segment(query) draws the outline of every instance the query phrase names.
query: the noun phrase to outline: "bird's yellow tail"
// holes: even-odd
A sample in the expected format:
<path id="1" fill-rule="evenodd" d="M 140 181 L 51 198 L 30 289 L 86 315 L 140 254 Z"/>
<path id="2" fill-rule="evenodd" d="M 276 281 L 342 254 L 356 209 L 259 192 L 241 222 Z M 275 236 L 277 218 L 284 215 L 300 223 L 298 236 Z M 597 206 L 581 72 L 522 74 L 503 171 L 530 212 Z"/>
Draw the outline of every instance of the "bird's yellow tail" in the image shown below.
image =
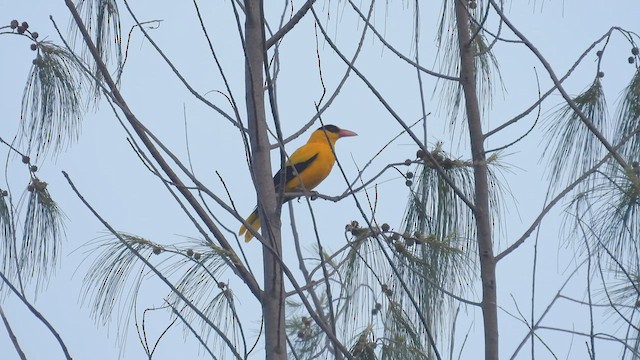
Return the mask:
<path id="1" fill-rule="evenodd" d="M 246 220 L 246 222 L 250 224 L 256 231 L 260 229 L 261 225 L 259 216 L 258 215 L 257 209 L 255 209 Z M 238 235 L 243 235 L 244 233 L 245 241 L 245 242 L 249 242 L 254 236 L 253 235 L 250 231 L 247 231 L 247 227 L 244 225 L 242 225 L 239 231 Z"/>

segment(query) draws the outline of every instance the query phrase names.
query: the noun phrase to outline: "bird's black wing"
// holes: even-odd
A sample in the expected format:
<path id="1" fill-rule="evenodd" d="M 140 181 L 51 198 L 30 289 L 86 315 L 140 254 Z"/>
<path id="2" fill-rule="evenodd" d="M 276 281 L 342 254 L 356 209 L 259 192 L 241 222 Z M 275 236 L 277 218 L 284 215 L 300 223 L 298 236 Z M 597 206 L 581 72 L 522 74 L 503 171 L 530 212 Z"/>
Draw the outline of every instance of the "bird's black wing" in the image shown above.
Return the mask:
<path id="1" fill-rule="evenodd" d="M 275 174 L 273 179 L 276 192 L 279 193 L 280 191 L 280 186 L 286 184 L 295 177 L 309 167 L 312 162 L 318 157 L 317 153 L 305 161 L 286 166 Z M 284 173 L 284 180 L 281 179 Z"/>

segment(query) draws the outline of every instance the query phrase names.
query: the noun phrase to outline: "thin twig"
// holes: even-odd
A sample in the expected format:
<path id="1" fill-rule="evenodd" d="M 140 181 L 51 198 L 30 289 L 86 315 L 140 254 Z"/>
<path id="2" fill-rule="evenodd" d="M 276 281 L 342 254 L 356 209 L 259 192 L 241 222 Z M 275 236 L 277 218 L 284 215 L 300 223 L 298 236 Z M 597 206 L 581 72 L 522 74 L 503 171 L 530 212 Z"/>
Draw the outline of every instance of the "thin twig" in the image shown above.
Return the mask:
<path id="1" fill-rule="evenodd" d="M 0 317 L 1 317 L 6 330 L 7 330 L 8 335 L 16 351 L 21 360 L 27 360 L 26 356 L 21 348 L 15 335 L 7 319 L 1 306 L 0 307 Z"/>
<path id="2" fill-rule="evenodd" d="M 576 103 L 566 91 L 560 82 L 551 65 L 541 53 L 527 37 L 516 28 L 498 6 L 495 0 L 489 0 L 497 13 L 514 34 L 522 40 L 525 45 L 529 48 L 543 65 L 547 71 L 553 82 L 568 105 L 580 119 L 582 122 L 607 150 L 621 167 L 625 170 L 632 169 L 629 165 L 605 137 L 602 133 Z M 640 180 L 634 172 L 628 171 L 628 175 L 636 186 L 640 186 Z"/>
<path id="3" fill-rule="evenodd" d="M 524 242 L 538 226 L 546 216 L 547 213 L 578 185 L 584 180 L 594 173 L 613 156 L 610 152 L 597 163 L 594 166 L 579 177 L 551 200 L 543 209 L 538 216 L 522 236 L 506 249 L 494 257 L 498 263 L 500 260 L 523 244 Z M 614 146 L 616 150 L 620 148 L 625 144 L 633 137 L 640 132 L 640 126 L 623 138 L 619 143 Z"/>
<path id="4" fill-rule="evenodd" d="M 156 51 L 170 68 L 180 81 L 193 96 L 217 112 L 230 122 L 233 125 L 243 130 L 240 123 L 234 119 L 223 110 L 205 98 L 191 86 L 174 64 L 162 50 L 148 33 L 141 24 L 130 7 L 128 1 L 124 0 L 124 4 L 132 18 L 139 27 L 140 30 Z M 73 5 L 69 0 L 65 0 L 68 7 Z M 82 21 L 82 20 L 78 17 L 75 22 Z M 96 61 L 98 65 L 100 69 L 100 64 Z"/>
<path id="5" fill-rule="evenodd" d="M 265 49 L 269 49 L 270 48 L 282 39 L 288 32 L 294 28 L 297 23 L 301 20 L 311 7 L 312 7 L 316 0 L 307 0 L 291 19 L 274 34 L 266 41 Z"/>
<path id="6" fill-rule="evenodd" d="M 3 281 L 9 288 L 22 302 L 29 310 L 33 315 L 43 323 L 56 339 L 62 350 L 67 360 L 71 360 L 72 358 L 68 350 L 66 345 L 59 334 L 55 329 L 37 309 L 31 305 L 31 304 L 13 285 L 1 270 L 0 273 L 0 277 Z"/>
<path id="7" fill-rule="evenodd" d="M 458 77 L 442 74 L 422 67 L 419 63 L 415 62 L 397 50 L 389 43 L 385 39 L 376 29 L 371 23 L 351 0 L 348 1 L 352 7 L 356 12 L 364 23 L 369 27 L 378 38 L 381 42 L 385 46 L 401 59 L 417 69 L 417 70 L 433 76 L 438 78 L 455 81 L 459 81 Z"/>
<path id="8" fill-rule="evenodd" d="M 485 139 L 497 133 L 507 127 L 517 122 L 526 116 L 539 106 L 543 101 L 557 89 L 557 85 L 554 84 L 550 89 L 545 92 L 541 97 L 528 108 L 526 110 L 492 130 L 488 131 L 484 136 Z M 591 51 L 598 44 L 609 37 L 615 28 L 612 28 L 594 42 L 582 53 L 563 77 L 558 80 L 561 85 L 573 72 L 582 61 Z"/>
<path id="9" fill-rule="evenodd" d="M 137 118 L 129 108 L 112 78 L 110 73 L 102 60 L 98 51 L 72 0 L 64 0 L 75 21 L 78 28 L 82 34 L 83 38 L 93 57 L 116 103 L 121 108 L 129 122 L 146 147 L 172 182 L 176 184 L 178 189 L 222 246 L 226 250 L 235 256 L 230 257 L 234 264 L 233 269 L 245 282 L 253 294 L 259 298 L 261 295 L 261 290 L 253 276 L 239 260 L 232 248 L 224 236 L 208 216 L 207 212 L 198 202 L 190 191 L 183 187 L 183 183 L 152 142 L 150 137 L 155 138 Z M 159 146 L 163 145 L 157 141 Z M 128 6 L 126 0 L 124 4 Z M 144 32 L 144 28 L 140 29 Z"/>
<path id="10" fill-rule="evenodd" d="M 554 297 L 547 306 L 536 322 L 530 326 L 529 331 L 524 337 L 513 353 L 510 358 L 511 360 L 515 359 L 517 355 L 521 348 L 525 345 L 531 334 L 535 333 L 536 329 L 540 329 L 540 324 L 546 316 L 547 316 L 557 300 L 560 299 L 560 295 L 571 279 L 577 274 L 579 269 L 587 262 L 583 261 L 578 264 L 572 272 L 565 280 L 556 293 Z"/>
<path id="11" fill-rule="evenodd" d="M 412 139 L 425 153 L 428 158 L 434 163 L 436 171 L 442 178 L 452 189 L 457 196 L 473 211 L 475 211 L 475 207 L 472 201 L 466 197 L 464 193 L 458 188 L 450 177 L 446 174 L 444 170 L 427 150 L 422 142 L 411 129 L 392 108 L 382 95 L 364 75 L 363 73 L 356 68 L 353 64 L 349 62 L 329 36 L 324 28 L 318 23 L 318 26 L 327 42 L 334 51 L 342 60 L 346 64 L 356 73 L 378 100 L 399 124 L 405 129 Z M 317 22 L 320 21 L 313 7 L 311 10 Z"/>
<path id="12" fill-rule="evenodd" d="M 165 300 L 165 301 L 172 311 L 176 316 L 178 318 L 182 321 L 187 328 L 195 337 L 198 341 L 211 356 L 214 360 L 217 360 L 217 358 L 213 353 L 204 340 L 200 335 L 188 322 L 172 304 Z"/>
<path id="13" fill-rule="evenodd" d="M 217 326 L 180 291 L 152 264 L 151 264 L 147 258 L 143 256 L 128 242 L 93 208 L 79 191 L 67 173 L 64 171 L 62 172 L 75 194 L 85 206 L 96 218 L 115 237 L 160 279 L 166 285 L 170 288 L 172 292 L 200 317 L 204 321 L 221 337 L 236 358 L 242 359 L 235 346 Z"/>

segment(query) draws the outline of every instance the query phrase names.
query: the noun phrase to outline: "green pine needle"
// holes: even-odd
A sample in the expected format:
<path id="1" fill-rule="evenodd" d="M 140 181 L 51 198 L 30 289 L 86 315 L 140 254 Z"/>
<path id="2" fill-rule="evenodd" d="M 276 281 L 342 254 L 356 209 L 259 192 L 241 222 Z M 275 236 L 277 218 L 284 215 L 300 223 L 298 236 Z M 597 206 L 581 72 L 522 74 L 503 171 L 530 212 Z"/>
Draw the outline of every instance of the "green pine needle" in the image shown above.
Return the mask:
<path id="1" fill-rule="evenodd" d="M 118 77 L 121 73 L 121 67 L 123 63 L 122 40 L 122 33 L 118 5 L 116 0 L 78 0 L 76 5 L 79 12 L 82 14 L 84 23 L 87 24 L 88 29 L 93 30 L 92 37 L 98 51 L 100 57 L 107 65 L 114 59 L 118 67 Z M 99 82 L 103 77 L 99 69 L 96 66 L 93 71 L 95 77 Z M 95 63 L 90 53 L 87 51 L 83 54 L 88 63 Z M 94 90 L 97 97 L 102 93 L 100 89 L 97 85 Z M 78 27 L 70 26 L 70 30 L 75 32 L 79 35 Z"/>
<path id="2" fill-rule="evenodd" d="M 613 272 L 618 280 L 608 291 L 608 296 L 603 288 L 603 292 L 606 298 L 605 303 L 609 303 L 609 297 L 613 303 L 621 305 L 615 311 L 620 311 L 629 321 L 633 321 L 634 325 L 629 327 L 630 333 L 626 336 L 630 339 L 633 339 L 631 344 L 635 355 L 631 359 L 637 359 L 640 352 L 640 322 L 637 318 L 636 312 L 640 306 L 640 276 L 637 271 L 622 271 L 619 267 Z M 610 312 L 614 313 L 614 310 L 609 309 Z M 638 269 L 637 266 L 632 269 Z"/>
<path id="3" fill-rule="evenodd" d="M 618 109 L 616 119 L 618 123 L 616 137 L 619 140 L 637 130 L 640 126 L 640 69 L 637 70 L 630 83 L 623 91 L 622 100 Z M 639 153 L 640 155 L 640 134 L 636 134 L 623 149 L 623 154 L 629 158 L 636 161 L 640 161 Z"/>
<path id="4" fill-rule="evenodd" d="M 287 321 L 287 332 L 293 346 L 294 352 L 303 358 L 310 358 L 324 352 L 324 346 L 326 343 L 326 337 L 324 333 L 314 321 L 304 316 L 295 316 L 288 320 Z"/>
<path id="5" fill-rule="evenodd" d="M 567 103 L 558 110 L 547 128 L 546 134 L 549 140 L 543 154 L 550 156 L 551 166 L 549 172 L 551 187 L 562 185 L 565 181 L 574 179 L 592 167 L 604 154 L 604 148 L 600 142 L 583 123 L 579 117 Z M 588 89 L 573 99 L 575 103 L 592 122 L 594 126 L 603 133 L 607 128 L 608 122 L 607 107 L 600 78 L 596 78 Z M 592 183 L 584 182 L 585 186 L 592 186 Z"/>
<path id="6" fill-rule="evenodd" d="M 640 190 L 623 171 L 619 171 L 613 176 L 609 177 L 609 181 L 603 184 L 598 190 L 601 196 L 602 202 L 594 217 L 597 239 L 612 252 L 618 261 L 631 263 L 635 266 L 640 266 L 640 261 L 637 257 L 639 250 L 637 239 L 637 235 L 640 231 Z"/>
<path id="7" fill-rule="evenodd" d="M 26 139 L 29 151 L 44 156 L 49 149 L 57 152 L 64 149 L 71 142 L 77 139 L 80 133 L 80 119 L 83 109 L 80 98 L 82 83 L 75 57 L 69 51 L 50 42 L 45 41 L 39 43 L 37 56 L 32 65 L 29 77 L 25 86 L 22 102 L 22 137 Z"/>
<path id="8" fill-rule="evenodd" d="M 498 63 L 496 58 L 487 42 L 484 31 L 477 31 L 477 24 L 471 22 L 470 29 L 473 39 L 472 46 L 475 54 L 474 61 L 474 71 L 479 97 L 481 101 L 481 112 L 485 113 L 491 107 L 494 90 L 494 80 L 498 80 L 502 88 L 503 84 Z M 439 32 L 437 37 L 438 53 L 442 57 L 439 61 L 442 73 L 454 76 L 460 76 L 460 54 L 455 22 L 454 1 L 446 1 L 443 7 L 443 12 L 439 26 Z M 455 81 L 437 79 L 439 83 L 445 81 L 439 87 L 441 91 L 439 109 L 450 116 L 451 123 L 455 125 L 457 120 L 463 118 L 463 111 L 464 97 L 460 83 Z M 483 8 L 484 4 L 479 0 L 478 9 Z M 479 16 L 478 21 L 483 21 Z"/>
<path id="9" fill-rule="evenodd" d="M 15 264 L 15 260 L 18 256 L 16 240 L 14 229 L 12 222 L 12 214 L 8 202 L 8 195 L 4 191 L 0 189 L 0 261 L 2 262 L 0 268 L 4 274 L 5 274 L 11 279 L 16 272 Z"/>
<path id="10" fill-rule="evenodd" d="M 425 338 L 424 333 L 420 333 L 414 322 L 411 320 L 403 310 L 402 304 L 393 302 L 389 304 L 385 324 L 382 351 L 382 360 L 401 359 L 411 359 L 424 360 L 428 359 L 431 352 L 430 347 L 426 348 L 422 341 Z"/>
<path id="11" fill-rule="evenodd" d="M 87 244 L 88 250 L 87 258 L 94 259 L 85 275 L 82 286 L 82 304 L 88 304 L 91 309 L 91 316 L 102 325 L 109 325 L 115 317 L 119 334 L 118 339 L 123 346 L 126 339 L 127 330 L 134 320 L 133 313 L 146 267 L 130 249 L 114 235 L 108 235 Z M 149 258 L 157 248 L 161 248 L 158 244 L 138 236 L 124 233 L 117 234 L 137 252 L 143 256 Z"/>
<path id="12" fill-rule="evenodd" d="M 168 265 L 162 272 L 168 276 L 179 275 L 175 283 L 178 290 L 212 322 L 224 332 L 234 344 L 240 344 L 240 325 L 238 320 L 234 315 L 236 308 L 235 300 L 230 285 L 219 278 L 227 267 L 226 259 L 224 250 L 204 241 L 198 240 L 186 249 L 172 250 L 166 250 L 171 254 L 171 258 L 167 260 Z M 200 324 L 200 334 L 204 340 L 213 339 L 212 349 L 224 349 L 226 345 L 221 342 L 221 338 L 215 334 L 212 327 L 183 303 L 181 299 L 174 292 L 168 295 L 168 302 L 172 304 L 174 308 L 183 309 L 180 315 L 190 323 Z"/>
<path id="13" fill-rule="evenodd" d="M 48 184 L 34 177 L 28 188 L 29 192 L 26 209 L 20 258 L 21 262 L 20 272 L 26 282 L 35 279 L 37 289 L 46 283 L 49 276 L 56 268 L 60 249 L 60 244 L 64 236 L 64 215 L 55 202 L 47 189 Z"/>

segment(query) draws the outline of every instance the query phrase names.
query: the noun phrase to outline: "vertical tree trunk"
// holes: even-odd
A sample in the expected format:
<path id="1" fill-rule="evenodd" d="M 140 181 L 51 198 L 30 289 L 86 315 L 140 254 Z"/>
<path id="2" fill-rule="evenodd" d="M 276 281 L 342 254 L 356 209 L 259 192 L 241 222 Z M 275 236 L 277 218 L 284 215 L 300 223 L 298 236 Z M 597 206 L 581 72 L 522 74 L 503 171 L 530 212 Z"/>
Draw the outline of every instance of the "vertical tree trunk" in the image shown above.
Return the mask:
<path id="1" fill-rule="evenodd" d="M 248 126 L 252 156 L 252 170 L 258 198 L 259 212 L 262 223 L 262 231 L 266 240 L 275 253 L 263 247 L 264 279 L 264 290 L 261 297 L 264 324 L 266 360 L 283 360 L 287 358 L 285 327 L 283 271 L 278 259 L 281 254 L 280 221 L 280 207 L 277 201 L 273 183 L 265 112 L 264 91 L 263 93 L 265 41 L 262 0 L 245 0 L 245 10 L 246 14 L 245 31 L 246 79 L 246 95 Z"/>
<path id="2" fill-rule="evenodd" d="M 495 266 L 495 261 L 492 244 L 492 228 L 490 216 L 488 176 L 486 160 L 484 150 L 482 126 L 477 93 L 474 65 L 474 52 L 471 40 L 467 1 L 454 1 L 460 53 L 460 80 L 465 98 L 466 114 L 469 128 L 470 140 L 474 170 L 475 194 L 475 217 L 477 229 L 477 236 L 483 296 L 482 301 L 485 348 L 485 360 L 495 360 L 499 359 L 496 285 Z"/>

